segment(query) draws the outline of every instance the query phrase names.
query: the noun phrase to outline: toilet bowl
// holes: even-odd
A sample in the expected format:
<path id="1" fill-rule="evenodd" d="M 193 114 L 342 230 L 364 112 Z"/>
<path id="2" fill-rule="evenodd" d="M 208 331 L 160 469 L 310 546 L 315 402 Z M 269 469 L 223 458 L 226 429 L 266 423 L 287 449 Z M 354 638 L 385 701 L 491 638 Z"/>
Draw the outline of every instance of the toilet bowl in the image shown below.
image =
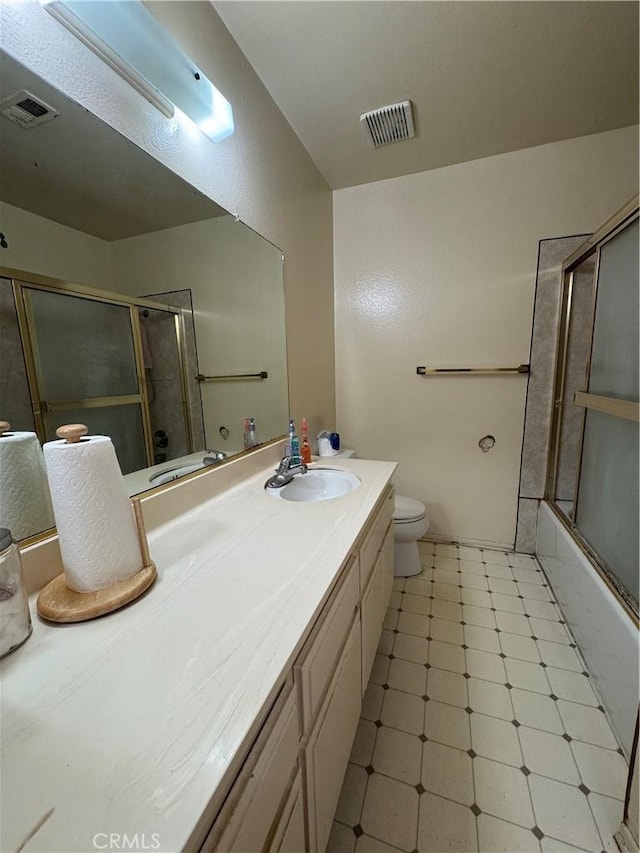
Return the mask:
<path id="1" fill-rule="evenodd" d="M 396 493 L 393 518 L 394 528 L 394 547 L 395 553 L 394 576 L 399 577 L 408 577 L 420 573 L 423 569 L 416 541 L 429 530 L 430 522 L 424 504 L 418 500 Z"/>

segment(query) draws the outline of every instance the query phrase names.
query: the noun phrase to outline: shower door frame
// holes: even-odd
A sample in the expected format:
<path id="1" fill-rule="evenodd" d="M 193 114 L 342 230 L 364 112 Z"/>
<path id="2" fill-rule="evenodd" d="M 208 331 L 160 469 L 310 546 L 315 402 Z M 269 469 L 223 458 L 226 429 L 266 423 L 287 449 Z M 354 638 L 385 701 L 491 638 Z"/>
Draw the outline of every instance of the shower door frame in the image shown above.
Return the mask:
<path id="1" fill-rule="evenodd" d="M 153 441 L 149 403 L 144 371 L 144 365 L 138 308 L 146 308 L 163 311 L 174 316 L 174 321 L 180 373 L 182 405 L 189 454 L 193 451 L 192 425 L 188 401 L 183 310 L 174 306 L 142 297 L 132 297 L 75 283 L 13 269 L 0 267 L 0 275 L 11 280 L 29 388 L 31 405 L 36 433 L 41 443 L 47 439 L 43 413 L 73 408 L 94 408 L 127 404 L 140 406 L 144 439 L 144 449 L 147 467 L 153 465 Z M 42 398 L 33 321 L 23 290 L 40 290 L 128 308 L 133 345 L 138 393 L 133 395 L 98 397 L 79 400 L 50 403 Z"/>
<path id="2" fill-rule="evenodd" d="M 571 311 L 575 272 L 582 262 L 595 255 L 591 309 L 591 324 L 585 374 L 585 381 L 589 380 L 595 325 L 595 312 L 597 299 L 601 249 L 640 216 L 640 200 L 637 195 L 604 224 L 563 262 L 559 336 L 557 341 L 552 416 L 547 469 L 545 499 L 557 517 L 634 622 L 638 623 L 638 605 L 626 589 L 582 535 L 574 520 L 569 518 L 555 500 L 559 461 L 561 432 L 564 406 L 565 381 L 571 322 Z M 574 400 L 568 402 L 586 409 L 594 409 L 616 417 L 640 421 L 640 403 L 581 391 L 575 393 Z M 573 494 L 574 498 L 574 515 L 576 510 L 582 459 L 585 419 L 583 418 L 580 437 Z"/>

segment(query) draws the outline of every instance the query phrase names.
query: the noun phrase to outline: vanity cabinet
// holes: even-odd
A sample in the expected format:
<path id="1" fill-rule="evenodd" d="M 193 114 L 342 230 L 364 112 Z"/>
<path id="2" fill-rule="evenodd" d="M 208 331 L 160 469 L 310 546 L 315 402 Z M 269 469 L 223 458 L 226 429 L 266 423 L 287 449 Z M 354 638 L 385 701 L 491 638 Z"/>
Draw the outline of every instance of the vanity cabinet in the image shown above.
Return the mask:
<path id="1" fill-rule="evenodd" d="M 388 487 L 372 515 L 295 660 L 287 680 L 241 770 L 201 850 L 223 853 L 324 853 L 361 712 L 361 703 L 374 659 L 391 590 L 393 575 L 393 491 Z"/>

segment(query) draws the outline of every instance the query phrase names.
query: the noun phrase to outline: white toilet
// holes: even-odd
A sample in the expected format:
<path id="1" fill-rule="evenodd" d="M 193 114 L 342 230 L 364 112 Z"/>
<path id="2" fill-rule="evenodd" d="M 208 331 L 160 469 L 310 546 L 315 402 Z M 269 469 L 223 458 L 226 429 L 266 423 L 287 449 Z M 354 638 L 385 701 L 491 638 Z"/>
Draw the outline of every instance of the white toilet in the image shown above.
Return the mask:
<path id="1" fill-rule="evenodd" d="M 421 573 L 422 567 L 417 542 L 429 529 L 430 523 L 424 504 L 418 500 L 396 493 L 393 518 L 395 547 L 395 559 L 394 576 L 399 577 L 408 577 Z"/>

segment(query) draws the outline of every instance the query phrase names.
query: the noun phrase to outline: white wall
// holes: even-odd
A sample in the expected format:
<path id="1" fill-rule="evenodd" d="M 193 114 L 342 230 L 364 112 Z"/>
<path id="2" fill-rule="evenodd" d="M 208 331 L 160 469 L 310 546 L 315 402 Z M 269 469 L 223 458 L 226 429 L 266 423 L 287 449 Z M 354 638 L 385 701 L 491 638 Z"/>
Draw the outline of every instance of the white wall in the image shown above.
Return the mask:
<path id="1" fill-rule="evenodd" d="M 280 251 L 229 215 L 118 241 L 112 243 L 115 285 L 116 290 L 134 295 L 146 295 L 184 288 L 192 289 L 199 367 L 204 374 L 231 374 L 267 370 L 269 380 L 226 383 L 204 383 L 201 387 L 207 447 L 236 451 L 242 449 L 244 417 L 256 417 L 259 441 L 282 433 L 287 421 L 287 384 L 282 257 Z M 226 426 L 231 433 L 227 443 L 219 439 L 219 426 Z"/>
<path id="2" fill-rule="evenodd" d="M 36 0 L 0 4 L 0 43 L 7 52 L 96 115 L 282 249 L 286 257 L 285 268 L 286 315 L 291 411 L 296 418 L 306 415 L 316 428 L 334 427 L 335 417 L 331 194 L 328 186 L 209 2 L 147 2 L 146 6 L 232 103 L 236 129 L 234 135 L 216 145 L 190 123 L 169 120 L 52 18 Z"/>
<path id="3" fill-rule="evenodd" d="M 111 289 L 113 281 L 110 247 L 108 242 L 0 201 L 0 228 L 7 237 L 8 248 L 0 250 L 0 262 L 3 266 L 100 288 Z"/>
<path id="4" fill-rule="evenodd" d="M 397 489 L 425 501 L 432 519 L 432 535 L 512 546 L 514 542 L 526 382 L 522 377 L 478 378 L 421 378 L 415 375 L 418 364 L 434 367 L 513 365 L 528 361 L 538 245 L 540 239 L 593 231 L 638 190 L 638 128 L 627 128 L 334 192 L 334 253 L 338 427 L 345 445 L 356 447 L 361 457 L 396 459 L 401 462 L 395 480 Z M 496 446 L 485 455 L 478 447 L 478 440 L 487 433 L 496 437 Z"/>

